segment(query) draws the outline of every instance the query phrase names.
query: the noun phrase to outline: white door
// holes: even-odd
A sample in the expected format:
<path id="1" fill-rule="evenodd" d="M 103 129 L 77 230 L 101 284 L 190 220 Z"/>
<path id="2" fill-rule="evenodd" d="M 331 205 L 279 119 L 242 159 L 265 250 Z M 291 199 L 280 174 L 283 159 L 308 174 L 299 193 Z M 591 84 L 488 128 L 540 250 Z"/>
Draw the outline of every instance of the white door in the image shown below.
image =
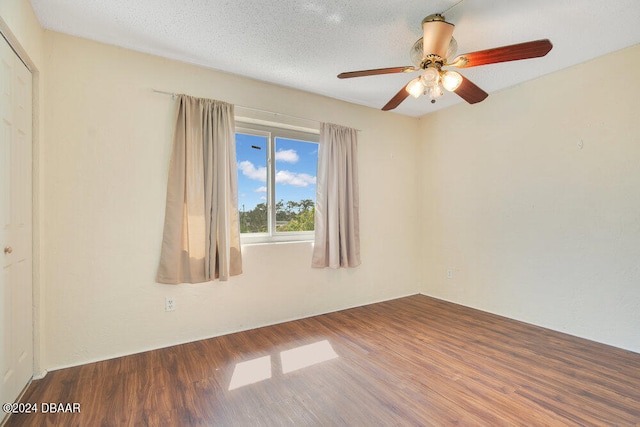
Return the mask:
<path id="1" fill-rule="evenodd" d="M 32 75 L 10 47 L 4 38 L 0 36 L 0 267 L 0 345 L 0 402 L 13 402 L 32 378 L 33 372 L 32 272 L 32 143 L 31 139 L 32 107 Z"/>

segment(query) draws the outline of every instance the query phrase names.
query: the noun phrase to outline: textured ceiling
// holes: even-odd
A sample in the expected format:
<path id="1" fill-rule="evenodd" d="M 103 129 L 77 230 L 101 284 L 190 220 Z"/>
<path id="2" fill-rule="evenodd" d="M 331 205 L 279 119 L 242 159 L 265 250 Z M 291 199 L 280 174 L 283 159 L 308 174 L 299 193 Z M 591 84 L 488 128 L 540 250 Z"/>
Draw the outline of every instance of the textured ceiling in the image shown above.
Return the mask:
<path id="1" fill-rule="evenodd" d="M 456 25 L 454 35 L 458 43 L 458 52 L 463 53 L 548 37 L 555 47 L 546 57 L 467 69 L 460 72 L 490 94 L 499 90 L 635 44 L 640 43 L 640 0 L 536 0 L 532 1 L 490 0 L 278 0 L 30 0 L 41 24 L 48 29 L 232 73 L 380 109 L 402 87 L 417 74 L 384 75 L 341 80 L 335 76 L 344 71 L 411 65 L 408 51 L 421 34 L 421 21 L 427 15 L 446 11 L 446 20 Z M 462 101 L 455 94 L 446 93 L 436 104 L 430 104 L 428 97 L 408 98 L 395 112 L 411 116 L 419 116 Z"/>

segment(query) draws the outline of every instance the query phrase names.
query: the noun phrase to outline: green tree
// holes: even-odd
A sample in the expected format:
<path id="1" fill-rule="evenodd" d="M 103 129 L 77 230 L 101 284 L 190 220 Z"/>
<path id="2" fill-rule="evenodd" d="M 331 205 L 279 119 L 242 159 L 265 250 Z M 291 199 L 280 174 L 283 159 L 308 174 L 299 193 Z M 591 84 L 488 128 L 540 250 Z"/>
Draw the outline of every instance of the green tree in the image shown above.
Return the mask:
<path id="1" fill-rule="evenodd" d="M 312 209 L 305 210 L 298 214 L 286 225 L 278 227 L 277 231 L 314 231 L 314 226 L 315 208 L 310 208 Z"/>
<path id="2" fill-rule="evenodd" d="M 276 203 L 276 220 L 280 225 L 277 226 L 277 231 L 312 231 L 314 228 L 314 222 L 315 210 L 314 201 L 310 199 L 305 199 L 300 201 L 287 201 L 285 205 L 285 201 L 281 200 Z M 266 203 L 260 203 L 254 209 L 247 211 L 243 210 L 239 212 L 241 233 L 263 233 L 268 231 L 267 221 L 268 217 Z"/>
<path id="3" fill-rule="evenodd" d="M 267 207 L 265 203 L 259 203 L 253 210 L 246 212 L 240 212 L 240 229 L 241 233 L 250 233 L 267 232 Z"/>

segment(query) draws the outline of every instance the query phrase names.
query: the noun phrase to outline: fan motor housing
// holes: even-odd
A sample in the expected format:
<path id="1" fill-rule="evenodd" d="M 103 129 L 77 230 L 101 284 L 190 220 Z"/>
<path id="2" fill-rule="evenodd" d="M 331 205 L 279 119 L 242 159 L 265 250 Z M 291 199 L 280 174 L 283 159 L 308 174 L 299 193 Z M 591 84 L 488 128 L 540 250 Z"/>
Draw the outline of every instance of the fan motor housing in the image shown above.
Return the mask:
<path id="1" fill-rule="evenodd" d="M 428 15 L 422 22 L 423 36 L 423 53 L 425 58 L 429 55 L 435 55 L 445 59 L 448 47 L 453 34 L 454 25 L 445 21 L 443 16 L 439 14 Z"/>

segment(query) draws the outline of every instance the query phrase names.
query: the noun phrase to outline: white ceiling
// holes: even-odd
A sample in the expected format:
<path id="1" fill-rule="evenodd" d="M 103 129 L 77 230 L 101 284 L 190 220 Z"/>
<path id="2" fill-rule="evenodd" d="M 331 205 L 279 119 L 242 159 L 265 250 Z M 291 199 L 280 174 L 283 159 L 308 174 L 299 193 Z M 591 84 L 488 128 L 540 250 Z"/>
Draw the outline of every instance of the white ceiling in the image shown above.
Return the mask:
<path id="1" fill-rule="evenodd" d="M 490 94 L 504 88 L 635 44 L 640 43 L 640 0 L 538 0 L 526 1 L 500 0 L 229 0 L 30 0 L 41 24 L 48 29 L 232 73 L 376 108 L 380 108 L 417 74 L 382 75 L 340 80 L 335 75 L 344 71 L 411 65 L 408 51 L 421 34 L 421 21 L 426 15 L 447 11 L 446 20 L 456 25 L 454 36 L 458 43 L 458 52 L 463 53 L 548 37 L 555 46 L 546 57 L 515 62 L 491 65 L 461 70 L 465 76 Z M 427 97 L 409 98 L 394 112 L 411 116 L 419 116 L 462 101 L 455 94 L 447 93 L 434 105 Z M 609 75 L 603 70 L 603 85 Z"/>

